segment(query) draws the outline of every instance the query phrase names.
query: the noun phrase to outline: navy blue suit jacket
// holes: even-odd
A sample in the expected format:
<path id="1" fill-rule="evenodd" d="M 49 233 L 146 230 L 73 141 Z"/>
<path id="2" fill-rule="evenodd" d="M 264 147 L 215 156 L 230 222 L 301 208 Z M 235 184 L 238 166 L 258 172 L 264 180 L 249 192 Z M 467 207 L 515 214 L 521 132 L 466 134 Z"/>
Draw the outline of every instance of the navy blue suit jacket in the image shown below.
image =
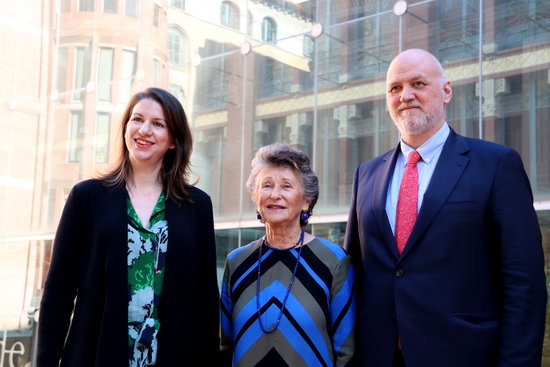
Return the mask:
<path id="1" fill-rule="evenodd" d="M 393 353 L 398 335 L 407 367 L 468 367 L 509 366 L 540 367 L 546 308 L 546 290 L 541 236 L 529 182 L 518 154 L 510 148 L 490 142 L 462 137 L 451 130 L 424 197 L 417 221 L 403 253 L 399 256 L 385 209 L 388 184 L 400 149 L 394 149 L 381 156 L 360 165 L 355 174 L 351 207 L 344 247 L 350 252 L 358 272 L 358 289 L 357 346 L 359 365 L 377 367 L 391 366 Z"/>

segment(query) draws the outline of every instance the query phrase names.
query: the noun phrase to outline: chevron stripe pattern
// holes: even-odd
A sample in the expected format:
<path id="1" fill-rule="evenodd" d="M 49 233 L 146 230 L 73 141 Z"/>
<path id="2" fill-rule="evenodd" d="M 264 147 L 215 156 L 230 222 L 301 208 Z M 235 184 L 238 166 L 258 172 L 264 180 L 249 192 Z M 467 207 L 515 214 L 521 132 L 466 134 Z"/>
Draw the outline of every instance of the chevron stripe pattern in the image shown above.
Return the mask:
<path id="1" fill-rule="evenodd" d="M 304 245 L 295 281 L 287 301 L 279 327 L 273 333 L 264 333 L 259 326 L 256 300 L 259 247 L 263 241 L 258 240 L 231 252 L 227 257 L 222 287 L 221 303 L 222 351 L 231 355 L 233 366 L 275 366 L 279 367 L 346 366 L 350 361 L 354 353 L 355 277 L 350 258 L 342 247 L 318 237 Z M 260 302 L 262 318 L 266 328 L 272 327 L 277 317 L 296 263 L 297 249 L 283 250 L 271 249 L 265 246 L 262 250 Z"/>

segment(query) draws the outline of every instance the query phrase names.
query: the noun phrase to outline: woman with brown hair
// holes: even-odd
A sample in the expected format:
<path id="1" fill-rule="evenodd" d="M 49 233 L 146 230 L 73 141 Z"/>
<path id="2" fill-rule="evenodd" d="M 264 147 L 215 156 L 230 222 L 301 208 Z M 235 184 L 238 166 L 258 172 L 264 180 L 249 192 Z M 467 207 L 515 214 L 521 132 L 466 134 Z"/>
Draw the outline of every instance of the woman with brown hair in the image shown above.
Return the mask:
<path id="1" fill-rule="evenodd" d="M 121 155 L 114 169 L 102 177 L 84 181 L 75 185 L 68 198 L 57 230 L 51 263 L 41 302 L 37 366 L 177 366 L 215 365 L 218 342 L 218 294 L 212 208 L 209 196 L 188 182 L 189 164 L 192 147 L 191 132 L 183 108 L 176 98 L 162 89 L 150 88 L 133 96 L 127 106 L 122 118 Z"/>

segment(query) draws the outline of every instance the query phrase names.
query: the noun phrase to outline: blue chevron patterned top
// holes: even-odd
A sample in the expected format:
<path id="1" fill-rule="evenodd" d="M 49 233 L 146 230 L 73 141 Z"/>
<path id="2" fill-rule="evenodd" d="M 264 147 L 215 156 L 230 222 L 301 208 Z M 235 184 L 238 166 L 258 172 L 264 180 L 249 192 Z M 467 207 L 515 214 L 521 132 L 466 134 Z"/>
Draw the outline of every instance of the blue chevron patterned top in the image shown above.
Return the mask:
<path id="1" fill-rule="evenodd" d="M 304 246 L 293 286 L 278 328 L 272 333 L 264 333 L 259 326 L 256 299 L 258 252 L 263 241 L 258 240 L 235 250 L 227 256 L 221 296 L 222 351 L 232 359 L 234 366 L 276 366 L 281 367 L 346 366 L 354 353 L 354 332 L 355 300 L 354 287 L 355 277 L 350 258 L 342 247 L 318 237 Z M 262 250 L 260 304 L 263 321 L 266 328 L 271 328 L 276 320 L 297 260 L 297 249 L 283 250 L 272 249 L 265 246 Z"/>

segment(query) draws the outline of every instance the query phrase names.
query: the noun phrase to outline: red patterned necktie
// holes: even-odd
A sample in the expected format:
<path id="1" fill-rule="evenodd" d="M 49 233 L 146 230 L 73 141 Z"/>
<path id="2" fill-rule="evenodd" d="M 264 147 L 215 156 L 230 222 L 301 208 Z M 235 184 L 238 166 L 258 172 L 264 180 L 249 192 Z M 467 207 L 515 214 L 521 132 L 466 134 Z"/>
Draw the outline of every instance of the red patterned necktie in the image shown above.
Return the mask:
<path id="1" fill-rule="evenodd" d="M 396 214 L 395 235 L 398 253 L 401 254 L 403 251 L 414 226 L 417 217 L 418 203 L 418 176 L 417 163 L 421 158 L 420 154 L 415 150 L 409 154 L 403 176 L 399 192 Z"/>

